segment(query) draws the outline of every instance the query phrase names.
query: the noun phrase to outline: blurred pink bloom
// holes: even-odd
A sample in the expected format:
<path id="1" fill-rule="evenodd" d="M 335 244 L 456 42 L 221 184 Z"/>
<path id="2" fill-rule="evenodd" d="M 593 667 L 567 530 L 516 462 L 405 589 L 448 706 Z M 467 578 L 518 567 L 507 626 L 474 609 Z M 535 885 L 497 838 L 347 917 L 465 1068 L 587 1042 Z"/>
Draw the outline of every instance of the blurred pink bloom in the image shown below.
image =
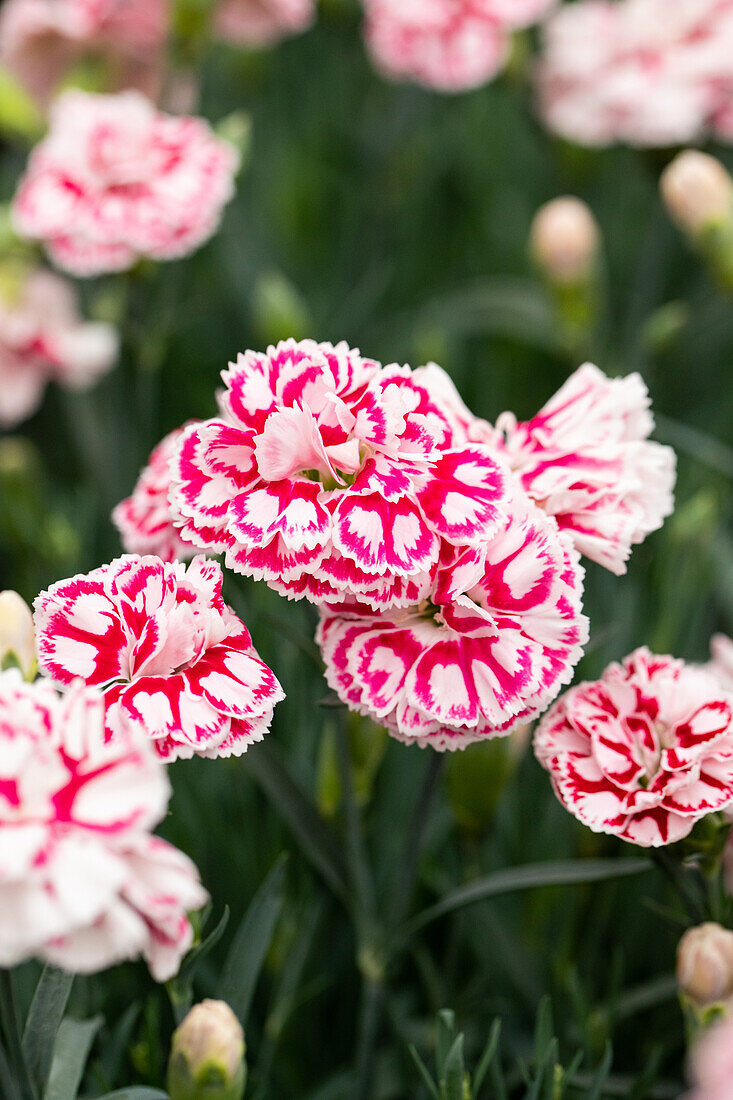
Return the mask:
<path id="1" fill-rule="evenodd" d="M 30 416 L 38 408 L 47 382 L 52 381 L 69 388 L 81 388 L 89 385 L 112 366 L 118 352 L 118 341 L 116 331 L 107 324 L 82 322 L 79 317 L 75 292 L 72 284 L 50 271 L 37 269 L 24 278 L 16 293 L 5 298 L 0 294 L 0 427 L 10 427 Z"/>
<path id="2" fill-rule="evenodd" d="M 61 698 L 47 681 L 25 684 L 16 672 L 0 673 L 0 964 L 9 967 L 35 956 L 72 972 L 88 973 L 143 955 L 158 982 L 173 977 L 193 939 L 186 912 L 201 908 L 208 899 L 194 866 L 181 852 L 149 833 L 165 814 L 170 792 L 165 772 L 139 725 L 118 723 L 111 740 L 105 739 L 104 698 L 93 689 L 76 687 Z"/>
<path id="3" fill-rule="evenodd" d="M 730 1100 L 733 1095 L 733 1016 L 717 1023 L 702 1034 L 692 1051 L 690 1066 L 694 1087 L 692 1092 L 686 1094 L 681 1100 Z"/>
<path id="4" fill-rule="evenodd" d="M 300 33 L 308 29 L 315 18 L 314 0 L 218 0 L 214 15 L 214 32 L 221 38 L 237 44 L 256 47 L 268 45 L 283 37 Z"/>
<path id="5" fill-rule="evenodd" d="M 554 4 L 556 0 L 364 0 L 366 16 L 365 31 L 367 44 L 377 67 L 389 77 L 400 80 L 411 80 L 442 92 L 458 92 L 476 88 L 492 79 L 504 65 L 508 56 L 512 31 L 538 21 Z"/>
<path id="6" fill-rule="evenodd" d="M 535 752 L 540 763 L 549 771 L 557 797 L 570 812 L 594 831 L 614 834 L 636 845 L 657 847 L 678 841 L 689 834 L 696 822 L 707 814 L 725 808 L 733 799 L 733 699 L 708 672 L 667 656 L 658 657 L 642 647 L 620 664 L 610 664 L 599 681 L 581 684 L 565 693 L 542 719 L 535 734 Z"/>
<path id="7" fill-rule="evenodd" d="M 607 145 L 619 140 L 637 146 L 664 146 L 696 141 L 712 130 L 727 138 L 733 136 L 733 0 L 598 0 L 581 0 L 561 7 L 545 28 L 544 54 L 539 69 L 539 91 L 542 111 L 549 125 L 571 141 L 590 146 Z"/>
<path id="8" fill-rule="evenodd" d="M 462 749 L 471 742 L 507 733 L 541 713 L 571 677 L 588 637 L 588 623 L 581 610 L 583 571 L 568 539 L 558 533 L 556 524 L 528 501 L 519 501 L 513 514 L 492 539 L 479 548 L 458 550 L 446 544 L 431 586 L 420 603 L 408 609 L 380 612 L 353 601 L 338 605 L 322 605 L 318 635 L 329 685 L 350 708 L 367 715 L 401 741 L 444 750 Z"/>
<path id="9" fill-rule="evenodd" d="M 103 60 L 109 74 L 111 90 L 135 87 L 155 97 L 161 80 L 162 50 L 166 38 L 168 21 L 167 0 L 5 0 L 0 17 L 0 60 L 41 105 L 45 106 L 73 67 L 91 57 Z"/>
<path id="10" fill-rule="evenodd" d="M 733 692 L 733 640 L 722 634 L 717 634 L 711 640 L 710 646 L 711 650 L 711 660 L 706 667 L 714 675 L 725 690 Z"/>
<path id="11" fill-rule="evenodd" d="M 499 529 L 506 515 L 508 475 L 488 446 L 454 441 L 454 426 L 433 398 L 428 378 L 405 367 L 384 367 L 342 344 L 333 345 L 287 341 L 261 354 L 246 352 L 222 374 L 226 388 L 220 396 L 222 417 L 186 429 L 174 464 L 171 502 L 184 538 L 225 555 L 228 566 L 236 571 L 265 581 L 290 597 L 318 601 L 356 594 L 383 606 L 415 602 L 415 593 L 437 563 L 441 538 L 458 545 L 478 545 Z"/>
<path id="12" fill-rule="evenodd" d="M 141 472 L 131 495 L 117 505 L 112 514 L 113 521 L 120 533 L 122 544 L 125 551 L 132 554 L 152 554 L 167 562 L 189 559 L 195 555 L 196 547 L 182 541 L 173 523 L 168 497 L 171 481 L 170 465 L 184 429 L 179 428 L 170 432 L 153 450 L 146 465 Z"/>
<path id="13" fill-rule="evenodd" d="M 511 413 L 502 414 L 497 423 L 497 445 L 524 489 L 571 536 L 579 552 L 619 575 L 625 573 L 632 546 L 642 542 L 672 512 L 676 457 L 670 448 L 647 440 L 654 426 L 648 392 L 639 374 L 609 380 L 598 368 L 588 363 L 577 370 L 534 418 L 521 424 Z"/>
<path id="14" fill-rule="evenodd" d="M 175 117 L 158 112 L 144 96 L 134 90 L 104 97 L 70 89 L 58 99 L 51 110 L 49 134 L 34 148 L 11 207 L 15 228 L 22 237 L 42 240 L 55 263 L 76 275 L 85 276 L 128 269 L 141 257 L 169 261 L 189 254 L 216 232 L 224 205 L 232 198 L 239 155 L 229 143 L 217 137 L 203 118 Z"/>
<path id="15" fill-rule="evenodd" d="M 221 599 L 222 574 L 218 564 L 199 556 L 189 565 L 165 563 L 154 557 L 125 556 L 89 573 L 56 583 L 35 599 L 35 618 L 40 669 L 59 684 L 70 684 L 77 678 L 105 690 L 109 724 L 114 730 L 120 718 L 142 722 L 162 759 L 238 756 L 262 739 L 270 726 L 274 705 L 285 697 L 273 673 L 258 657 L 245 626 Z"/>

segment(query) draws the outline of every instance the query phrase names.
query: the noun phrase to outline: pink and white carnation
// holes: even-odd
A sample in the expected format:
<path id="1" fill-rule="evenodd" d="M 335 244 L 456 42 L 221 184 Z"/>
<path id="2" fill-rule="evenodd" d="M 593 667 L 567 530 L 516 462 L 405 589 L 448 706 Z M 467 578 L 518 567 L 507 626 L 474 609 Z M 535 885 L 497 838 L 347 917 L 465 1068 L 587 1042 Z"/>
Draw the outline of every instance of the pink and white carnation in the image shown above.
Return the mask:
<path id="1" fill-rule="evenodd" d="M 462 749 L 470 743 L 508 733 L 540 714 L 570 680 L 588 637 L 588 622 L 582 611 L 583 570 L 568 538 L 558 532 L 556 524 L 528 501 L 520 501 L 492 539 L 478 548 L 458 549 L 445 543 L 433 581 L 419 603 L 407 609 L 379 612 L 355 601 L 321 607 L 317 638 L 325 662 L 327 682 L 346 705 L 383 726 L 398 740 L 442 750 Z"/>
<path id="2" fill-rule="evenodd" d="M 27 685 L 15 670 L 0 674 L 0 965 L 8 968 L 34 956 L 71 972 L 90 973 L 142 955 L 157 981 L 171 979 L 194 938 L 187 913 L 202 907 L 208 900 L 195 867 L 185 855 L 150 832 L 166 813 L 170 790 L 164 768 L 139 725 L 118 722 L 111 740 L 105 734 L 105 700 L 96 689 L 77 687 L 61 697 L 47 680 Z"/>
<path id="3" fill-rule="evenodd" d="M 38 268 L 21 278 L 20 283 L 5 294 L 0 293 L 0 427 L 12 427 L 34 413 L 39 406 L 47 383 L 52 380 L 67 388 L 85 388 L 113 366 L 118 350 L 118 339 L 115 329 L 108 324 L 85 322 L 80 319 L 77 298 L 72 284 L 52 272 Z"/>
<path id="4" fill-rule="evenodd" d="M 152 96 L 156 95 L 161 81 L 163 47 L 166 39 L 168 16 L 166 0 L 5 0 L 0 17 L 0 61 L 41 106 L 45 107 L 75 66 L 93 59 L 103 62 L 113 90 L 134 87 Z"/>
<path id="5" fill-rule="evenodd" d="M 495 442 L 523 488 L 571 537 L 579 552 L 619 575 L 625 573 L 632 546 L 641 543 L 673 511 L 676 462 L 672 449 L 648 440 L 654 425 L 647 388 L 638 373 L 611 380 L 590 363 L 579 368 L 537 415 L 527 422 L 518 422 L 512 413 L 505 413 L 498 419 Z"/>
<path id="6" fill-rule="evenodd" d="M 201 118 L 171 116 L 160 112 L 142 94 L 132 91 L 106 96 L 70 90 L 61 95 L 51 109 L 49 134 L 34 148 L 13 200 L 12 215 L 16 231 L 23 237 L 42 241 L 54 263 L 79 277 L 126 270 L 143 257 L 159 260 L 174 260 L 192 252 L 216 232 L 223 209 L 233 195 L 239 156 L 232 145 L 216 136 L 207 122 Z"/>
<path id="7" fill-rule="evenodd" d="M 315 0 L 218 0 L 214 13 L 214 32 L 222 39 L 237 44 L 254 47 L 267 46 L 285 37 L 301 33 L 310 27 L 315 17 Z"/>
<path id="8" fill-rule="evenodd" d="M 509 475 L 488 445 L 465 442 L 432 392 L 431 376 L 399 366 L 384 367 L 345 346 L 290 340 L 261 354 L 247 351 L 222 375 L 226 388 L 220 396 L 221 417 L 185 429 L 174 466 L 170 499 L 183 539 L 224 554 L 229 568 L 262 580 L 290 597 L 320 602 L 355 595 L 380 607 L 414 603 L 436 566 L 442 539 L 453 545 L 477 546 L 501 529 L 508 510 Z"/>
<path id="9" fill-rule="evenodd" d="M 492 79 L 507 62 L 512 32 L 537 21 L 554 5 L 555 0 L 364 0 L 366 43 L 376 65 L 388 78 L 413 81 L 441 92 L 459 92 L 477 88 Z"/>
<path id="10" fill-rule="evenodd" d="M 593 831 L 613 834 L 639 846 L 654 847 L 670 844 L 688 836 L 696 822 L 709 813 L 724 809 L 733 801 L 733 698 L 708 671 L 667 656 L 656 656 L 641 647 L 620 664 L 612 663 L 597 682 L 580 684 L 563 694 L 538 725 L 534 744 L 537 758 L 550 774 L 556 794 L 566 808 Z"/>
<path id="11" fill-rule="evenodd" d="M 58 582 L 35 600 L 35 622 L 40 670 L 62 686 L 78 678 L 105 691 L 109 730 L 113 733 L 121 718 L 141 722 L 165 761 L 199 755 L 210 758 L 242 755 L 252 743 L 262 740 L 269 727 L 275 704 L 285 697 L 277 679 L 255 650 L 246 627 L 221 598 L 222 573 L 218 564 L 199 556 L 188 566 L 130 554 L 89 573 Z"/>
<path id="12" fill-rule="evenodd" d="M 120 502 L 113 511 L 112 519 L 120 534 L 123 547 L 127 553 L 144 555 L 149 554 L 154 555 L 167 562 L 189 559 L 195 555 L 196 547 L 182 541 L 173 522 L 168 497 L 171 480 L 170 465 L 183 432 L 183 427 L 169 432 L 152 451 L 147 464 L 141 472 L 131 495 Z"/>
<path id="13" fill-rule="evenodd" d="M 733 136 L 733 0 L 628 0 L 581 0 L 561 7 L 545 26 L 543 55 L 539 69 L 540 108 L 548 124 L 567 139 L 587 146 L 603 146 L 619 141 L 641 147 L 694 143 L 712 131 L 727 139 Z"/>

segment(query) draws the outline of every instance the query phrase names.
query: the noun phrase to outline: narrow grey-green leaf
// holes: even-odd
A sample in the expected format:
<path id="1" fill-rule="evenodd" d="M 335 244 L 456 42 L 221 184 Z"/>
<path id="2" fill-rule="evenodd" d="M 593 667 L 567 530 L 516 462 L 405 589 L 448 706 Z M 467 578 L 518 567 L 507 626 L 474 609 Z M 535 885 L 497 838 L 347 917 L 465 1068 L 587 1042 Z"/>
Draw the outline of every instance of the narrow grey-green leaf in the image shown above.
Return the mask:
<path id="1" fill-rule="evenodd" d="M 568 861 L 551 861 L 526 865 L 496 872 L 478 879 L 447 894 L 441 901 L 426 909 L 406 925 L 399 939 L 408 939 L 417 931 L 438 918 L 462 907 L 508 893 L 547 886 L 560 885 L 581 885 L 639 874 L 649 870 L 654 866 L 650 860 L 637 858 L 595 859 Z"/>
<path id="2" fill-rule="evenodd" d="M 501 1020 L 497 1019 L 493 1023 L 487 1043 L 473 1079 L 474 1100 L 477 1100 L 480 1089 L 487 1072 L 497 1053 L 501 1030 Z"/>
<path id="3" fill-rule="evenodd" d="M 93 1041 L 102 1023 L 102 1016 L 97 1016 L 89 1020 L 78 1021 L 67 1018 L 61 1024 L 58 1030 L 48 1082 L 43 1100 L 77 1100 L 78 1092 Z"/>
<path id="4" fill-rule="evenodd" d="M 222 997 L 231 1007 L 245 1028 L 253 994 L 284 900 L 284 876 L 286 855 L 282 855 L 275 864 L 250 904 L 240 924 L 226 960 L 222 985 Z"/>
<path id="5" fill-rule="evenodd" d="M 56 1037 L 64 1014 L 73 983 L 73 976 L 48 964 L 44 969 L 37 984 L 26 1021 L 22 1041 L 22 1048 L 28 1069 L 37 1087 L 39 1095 L 43 1095 L 48 1080 Z"/>
<path id="6" fill-rule="evenodd" d="M 442 1082 L 445 1100 L 463 1100 L 463 1086 L 465 1074 L 465 1067 L 463 1050 L 464 1044 L 464 1034 L 459 1034 L 452 1045 L 445 1061 Z"/>
<path id="7" fill-rule="evenodd" d="M 424 1083 L 434 1100 L 440 1100 L 439 1092 L 428 1070 L 414 1045 L 410 1045 L 408 1049 L 411 1056 L 422 1078 Z"/>
<path id="8" fill-rule="evenodd" d="M 157 1089 L 141 1086 L 133 1086 L 118 1090 L 104 1095 L 100 1100 L 169 1100 L 167 1093 Z"/>

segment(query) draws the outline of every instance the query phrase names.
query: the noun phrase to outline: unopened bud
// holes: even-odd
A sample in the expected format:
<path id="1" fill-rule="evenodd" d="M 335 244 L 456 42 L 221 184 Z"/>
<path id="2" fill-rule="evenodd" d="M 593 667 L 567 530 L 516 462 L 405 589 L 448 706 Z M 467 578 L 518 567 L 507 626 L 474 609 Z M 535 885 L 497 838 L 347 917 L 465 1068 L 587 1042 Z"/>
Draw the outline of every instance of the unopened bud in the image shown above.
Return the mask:
<path id="1" fill-rule="evenodd" d="M 671 216 L 684 231 L 694 236 L 711 227 L 730 221 L 733 216 L 733 180 L 722 163 L 710 155 L 694 150 L 688 150 L 679 154 L 662 174 L 660 186 L 663 199 Z"/>
<path id="2" fill-rule="evenodd" d="M 197 1100 L 204 1096 L 209 1100 L 242 1100 L 246 1080 L 245 1043 L 243 1030 L 232 1010 L 223 1001 L 206 1000 L 193 1007 L 174 1034 L 168 1072 L 168 1089 L 170 1100 Z"/>
<path id="3" fill-rule="evenodd" d="M 708 922 L 688 930 L 679 942 L 677 956 L 677 979 L 681 994 L 692 1002 L 698 1008 L 705 1008 L 717 1004 L 723 1004 L 733 997 L 733 932 L 716 923 Z"/>
<path id="4" fill-rule="evenodd" d="M 537 265 L 551 282 L 572 283 L 584 280 L 592 274 L 600 248 L 600 232 L 593 214 L 588 206 L 580 199 L 565 195 L 542 206 L 535 216 L 530 233 L 530 251 Z"/>
<path id="5" fill-rule="evenodd" d="M 31 610 L 22 598 L 14 590 L 0 591 L 0 669 L 16 666 L 20 668 L 26 679 L 34 679 L 36 672 L 36 651 L 34 625 Z"/>

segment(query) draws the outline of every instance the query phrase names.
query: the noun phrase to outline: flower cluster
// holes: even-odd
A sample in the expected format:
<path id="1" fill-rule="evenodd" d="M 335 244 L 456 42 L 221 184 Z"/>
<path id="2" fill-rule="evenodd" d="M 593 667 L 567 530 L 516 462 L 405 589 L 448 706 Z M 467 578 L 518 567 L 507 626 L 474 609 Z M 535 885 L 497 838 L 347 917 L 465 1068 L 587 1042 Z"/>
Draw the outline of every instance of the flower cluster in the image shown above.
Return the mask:
<path id="1" fill-rule="evenodd" d="M 256 47 L 269 45 L 282 37 L 297 34 L 309 28 L 315 16 L 315 0 L 219 0 L 214 13 L 214 30 L 222 39 L 243 45 Z"/>
<path id="2" fill-rule="evenodd" d="M 549 771 L 556 794 L 566 808 L 594 831 L 614 834 L 637 845 L 657 847 L 684 838 L 700 818 L 733 802 L 733 698 L 709 672 L 667 656 L 655 656 L 642 647 L 620 664 L 611 664 L 598 682 L 580 684 L 563 695 L 540 722 L 535 737 L 535 752 L 541 764 Z"/>
<path id="3" fill-rule="evenodd" d="M 87 386 L 112 366 L 117 354 L 117 334 L 111 326 L 101 323 L 84 323 L 79 319 L 75 292 L 71 284 L 49 271 L 39 268 L 22 276 L 18 285 L 11 286 L 4 297 L 0 295 L 0 427 L 11 427 L 29 416 L 37 409 L 47 382 L 52 380 L 72 389 Z"/>
<path id="4" fill-rule="evenodd" d="M 632 546 L 660 524 L 671 507 L 675 456 L 646 438 L 652 428 L 647 391 L 637 376 L 611 381 L 594 367 L 583 367 L 533 421 L 522 426 L 505 414 L 497 429 L 470 414 L 445 372 L 435 364 L 418 368 L 383 366 L 347 346 L 290 341 L 261 353 L 245 352 L 225 371 L 218 418 L 192 424 L 163 440 L 132 496 L 114 511 L 126 546 L 182 558 L 188 545 L 225 555 L 229 568 L 265 582 L 290 599 L 307 599 L 320 607 L 319 639 L 330 685 L 347 705 L 385 725 L 396 738 L 442 749 L 460 748 L 475 740 L 503 734 L 541 713 L 569 680 L 589 635 L 583 610 L 581 552 L 620 572 Z M 41 661 L 60 635 L 56 623 L 42 627 Z M 61 658 L 68 674 L 89 675 Z"/>
<path id="5" fill-rule="evenodd" d="M 0 60 L 41 105 L 46 105 L 75 65 L 92 57 L 104 62 L 117 88 L 135 87 L 151 95 L 156 93 L 160 83 L 162 50 L 167 30 L 167 5 L 165 0 L 5 0 L 0 17 Z"/>
<path id="6" fill-rule="evenodd" d="M 26 685 L 15 671 L 0 674 L 0 965 L 11 966 L 34 955 L 73 972 L 92 972 L 142 954 L 159 982 L 173 977 L 193 938 L 186 912 L 201 908 L 207 899 L 194 866 L 181 852 L 149 833 L 165 813 L 170 793 L 165 773 L 141 728 L 120 720 L 111 739 L 105 736 L 105 700 L 91 688 L 76 688 L 61 698 L 47 681 Z"/>
<path id="7" fill-rule="evenodd" d="M 687 0 L 672 4 L 664 0 L 583 0 L 560 8 L 544 27 L 544 50 L 539 69 L 539 90 L 542 112 L 549 125 L 567 139 L 587 146 L 603 146 L 619 141 L 638 146 L 666 146 L 694 141 L 712 132 L 727 140 L 733 135 L 733 3 L 729 0 Z"/>
<path id="8" fill-rule="evenodd" d="M 512 31 L 538 21 L 556 0 L 363 0 L 365 9 L 365 34 L 367 45 L 377 67 L 390 78 L 413 81 L 433 89 L 445 92 L 460 92 L 478 87 L 492 79 L 507 62 Z"/>
<path id="9" fill-rule="evenodd" d="M 121 719 L 142 722 L 162 759 L 242 755 L 252 743 L 261 740 L 269 726 L 275 704 L 284 697 L 278 681 L 257 655 L 246 627 L 221 599 L 221 567 L 199 556 L 189 565 L 163 563 L 159 558 L 127 556 L 84 575 L 59 582 L 37 596 L 35 617 L 39 663 L 43 672 L 60 685 L 71 685 L 76 678 L 105 690 L 109 728 L 113 731 Z"/>
<path id="10" fill-rule="evenodd" d="M 158 112 L 142 94 L 131 90 L 111 97 L 70 90 L 56 100 L 51 110 L 49 134 L 34 148 L 11 207 L 15 226 L 21 236 L 42 241 L 54 263 L 72 273 L 83 276 L 128 269 L 141 257 L 170 261 L 191 252 L 215 233 L 223 208 L 232 196 L 239 155 L 229 143 L 217 137 L 204 119 L 175 117 Z"/>

